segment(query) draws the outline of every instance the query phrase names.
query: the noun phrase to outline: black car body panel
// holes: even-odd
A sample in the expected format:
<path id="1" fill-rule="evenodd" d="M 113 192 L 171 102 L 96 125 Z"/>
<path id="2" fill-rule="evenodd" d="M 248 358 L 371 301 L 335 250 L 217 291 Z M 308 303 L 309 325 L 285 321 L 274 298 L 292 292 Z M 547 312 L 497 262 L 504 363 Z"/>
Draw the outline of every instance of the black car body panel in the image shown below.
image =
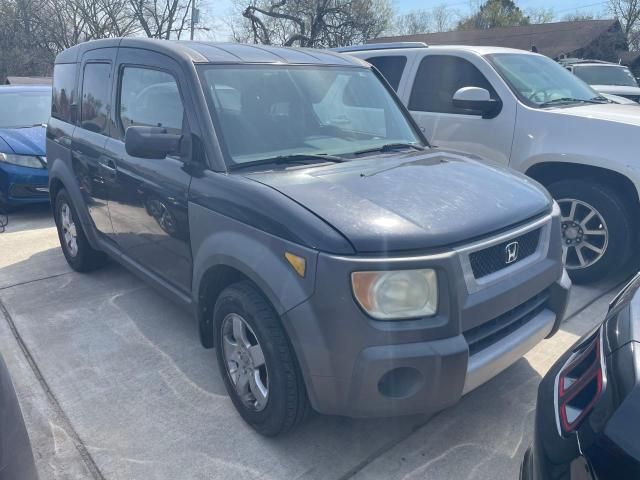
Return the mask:
<path id="1" fill-rule="evenodd" d="M 444 151 L 437 150 L 361 160 L 298 172 L 257 173 L 251 177 L 276 189 L 307 208 L 332 225 L 351 241 L 357 251 L 362 253 L 407 251 L 442 248 L 500 231 L 549 211 L 550 200 L 545 192 L 532 182 L 514 182 L 512 175 L 503 170 L 493 169 Z M 458 192 L 455 199 L 451 199 L 450 191 Z M 333 201 L 327 201 L 328 194 Z"/>
<path id="2" fill-rule="evenodd" d="M 525 456 L 521 473 L 522 480 L 563 479 L 581 479 L 596 480 L 640 478 L 640 440 L 637 427 L 640 421 L 640 343 L 638 339 L 640 328 L 640 274 L 621 291 L 611 304 L 605 320 L 596 328 L 586 334 L 558 360 L 543 379 L 539 388 L 534 443 Z M 592 409 L 573 433 L 568 434 L 558 425 L 557 378 L 572 354 L 599 334 L 602 342 L 604 373 L 602 391 L 597 397 Z"/>
<path id="3" fill-rule="evenodd" d="M 231 168 L 227 147 L 204 78 L 209 67 L 218 73 L 231 65 L 303 69 L 314 65 L 370 77 L 370 66 L 354 58 L 315 50 L 193 42 L 173 42 L 138 39 L 112 39 L 83 43 L 58 55 L 54 73 L 54 113 L 47 130 L 51 199 L 64 187 L 91 246 L 109 255 L 194 312 L 204 347 L 213 346 L 212 313 L 218 294 L 232 283 L 248 279 L 264 295 L 280 318 L 299 363 L 312 406 L 320 412 L 364 416 L 430 412 L 450 404 L 513 363 L 543 338 L 553 335 L 562 321 L 570 286 L 561 258 L 559 210 L 544 190 L 534 182 L 453 153 L 431 149 L 389 86 L 382 86 L 409 131 L 415 133 L 416 144 L 386 152 L 345 155 L 335 166 L 315 157 L 312 162 Z M 183 108 L 180 148 L 163 158 L 134 158 L 126 148 L 126 127 L 122 112 L 128 115 L 137 104 L 122 109 L 122 81 L 127 69 L 147 69 L 146 79 L 163 72 L 175 83 Z M 436 315 L 391 321 L 376 321 L 355 301 L 351 273 L 394 270 L 431 269 L 437 273 L 438 309 Z M 100 106 L 82 92 L 87 73 L 97 62 L 112 81 Z M 535 245 L 513 264 L 505 258 L 505 246 L 533 233 Z M 393 390 L 393 370 L 411 371 L 413 386 L 400 397 Z M 285 259 L 285 252 L 304 259 L 306 270 L 300 276 Z M 103 108 L 105 118 L 83 125 L 82 108 L 93 114 Z M 481 275 L 473 272 L 472 257 L 485 261 L 489 269 Z M 236 99 L 230 107 L 237 118 L 243 102 Z M 285 115 L 289 108 L 271 104 L 277 115 Z M 167 100 L 166 80 L 157 104 Z M 265 96 L 248 94 L 254 105 Z"/>
<path id="4" fill-rule="evenodd" d="M 0 480 L 34 480 L 38 478 L 30 442 L 16 394 L 4 360 L 0 354 Z"/>

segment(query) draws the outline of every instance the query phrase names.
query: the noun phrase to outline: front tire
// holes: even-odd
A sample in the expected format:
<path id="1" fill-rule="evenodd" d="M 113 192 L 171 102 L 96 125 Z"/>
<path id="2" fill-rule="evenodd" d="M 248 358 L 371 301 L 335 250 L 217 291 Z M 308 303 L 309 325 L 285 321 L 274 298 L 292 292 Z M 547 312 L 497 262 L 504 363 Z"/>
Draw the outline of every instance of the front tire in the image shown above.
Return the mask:
<path id="1" fill-rule="evenodd" d="M 220 294 L 214 309 L 215 346 L 219 369 L 232 402 L 244 420 L 262 435 L 273 437 L 290 431 L 306 418 L 310 408 L 303 379 L 293 350 L 278 317 L 262 294 L 247 280 L 230 286 Z"/>
<path id="2" fill-rule="evenodd" d="M 558 181 L 548 186 L 549 191 L 559 204 L 562 212 L 562 228 L 563 260 L 570 276 L 575 283 L 585 283 L 600 279 L 622 267 L 629 258 L 632 250 L 633 234 L 633 223 L 623 199 L 616 191 L 608 186 L 585 180 L 583 179 Z"/>
<path id="3" fill-rule="evenodd" d="M 102 252 L 92 248 L 87 239 L 77 214 L 70 200 L 67 191 L 63 189 L 56 196 L 54 212 L 58 234 L 63 253 L 69 265 L 75 270 L 79 272 L 88 272 L 94 270 L 103 266 L 106 261 L 106 255 Z"/>

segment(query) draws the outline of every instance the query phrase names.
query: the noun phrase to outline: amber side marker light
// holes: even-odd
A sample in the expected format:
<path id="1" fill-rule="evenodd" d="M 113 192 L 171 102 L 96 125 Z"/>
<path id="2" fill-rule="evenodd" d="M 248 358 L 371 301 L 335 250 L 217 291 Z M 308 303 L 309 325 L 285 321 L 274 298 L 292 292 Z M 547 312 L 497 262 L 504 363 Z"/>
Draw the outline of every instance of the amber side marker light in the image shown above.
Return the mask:
<path id="1" fill-rule="evenodd" d="M 285 252 L 285 257 L 286 259 L 300 277 L 305 277 L 306 269 L 306 261 L 304 258 L 294 254 L 290 252 Z"/>

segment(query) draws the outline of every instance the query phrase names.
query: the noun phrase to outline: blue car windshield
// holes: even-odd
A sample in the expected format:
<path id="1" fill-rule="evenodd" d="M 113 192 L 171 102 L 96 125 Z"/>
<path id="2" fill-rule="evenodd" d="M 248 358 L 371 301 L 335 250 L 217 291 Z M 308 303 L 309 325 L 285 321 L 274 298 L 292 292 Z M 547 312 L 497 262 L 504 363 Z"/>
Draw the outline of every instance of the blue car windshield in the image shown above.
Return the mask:
<path id="1" fill-rule="evenodd" d="M 228 162 L 234 165 L 292 155 L 317 155 L 348 156 L 379 149 L 387 145 L 402 145 L 419 149 L 424 145 L 396 100 L 371 70 L 363 68 L 344 67 L 279 65 L 275 66 L 246 65 L 236 66 L 207 65 L 201 67 L 201 75 L 213 118 L 219 127 Z"/>
<path id="2" fill-rule="evenodd" d="M 0 128 L 20 128 L 46 124 L 50 116 L 51 100 L 51 92 L 46 90 L 30 91 L 25 90 L 9 91 L 0 91 Z"/>

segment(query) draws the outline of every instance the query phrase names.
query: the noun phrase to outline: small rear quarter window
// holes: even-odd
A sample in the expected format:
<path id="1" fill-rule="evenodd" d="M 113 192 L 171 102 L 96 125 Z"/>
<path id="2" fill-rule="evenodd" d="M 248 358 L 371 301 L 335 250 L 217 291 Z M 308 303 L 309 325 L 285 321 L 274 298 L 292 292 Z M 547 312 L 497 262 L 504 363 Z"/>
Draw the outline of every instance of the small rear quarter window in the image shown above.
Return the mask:
<path id="1" fill-rule="evenodd" d="M 71 106 L 76 100 L 76 81 L 78 64 L 74 63 L 68 64 L 57 64 L 54 66 L 52 100 L 52 117 L 71 123 L 72 121 Z"/>
<path id="2" fill-rule="evenodd" d="M 397 91 L 402 77 L 403 72 L 407 62 L 407 58 L 404 56 L 380 56 L 376 57 L 372 57 L 365 60 L 372 64 L 380 71 L 395 91 Z"/>

